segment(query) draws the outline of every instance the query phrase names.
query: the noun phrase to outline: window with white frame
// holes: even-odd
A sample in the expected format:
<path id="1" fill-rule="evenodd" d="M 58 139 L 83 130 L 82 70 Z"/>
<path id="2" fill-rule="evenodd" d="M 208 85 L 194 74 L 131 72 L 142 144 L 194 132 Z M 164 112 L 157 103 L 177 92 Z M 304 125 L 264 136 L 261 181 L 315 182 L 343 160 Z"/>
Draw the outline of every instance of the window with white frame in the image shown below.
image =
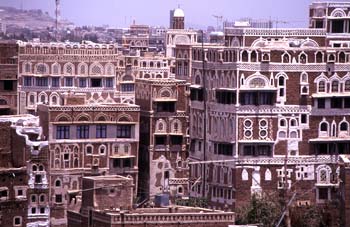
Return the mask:
<path id="1" fill-rule="evenodd" d="M 329 131 L 329 126 L 328 122 L 324 121 L 320 123 L 319 128 L 319 136 L 322 137 L 326 137 L 330 135 L 328 135 Z"/>
<path id="2" fill-rule="evenodd" d="M 20 216 L 15 216 L 13 219 L 13 226 L 17 226 L 15 227 L 19 226 L 22 226 L 22 217 Z"/>

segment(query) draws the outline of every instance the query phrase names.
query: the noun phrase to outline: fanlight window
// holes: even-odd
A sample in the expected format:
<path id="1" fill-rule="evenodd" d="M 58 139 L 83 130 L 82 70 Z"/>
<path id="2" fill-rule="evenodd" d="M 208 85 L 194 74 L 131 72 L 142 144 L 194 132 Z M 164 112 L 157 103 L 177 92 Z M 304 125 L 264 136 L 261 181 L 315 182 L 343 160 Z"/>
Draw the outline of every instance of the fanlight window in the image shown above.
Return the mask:
<path id="1" fill-rule="evenodd" d="M 251 80 L 249 84 L 250 87 L 252 88 L 263 87 L 265 86 L 265 82 L 264 79 L 260 78 L 255 78 Z"/>

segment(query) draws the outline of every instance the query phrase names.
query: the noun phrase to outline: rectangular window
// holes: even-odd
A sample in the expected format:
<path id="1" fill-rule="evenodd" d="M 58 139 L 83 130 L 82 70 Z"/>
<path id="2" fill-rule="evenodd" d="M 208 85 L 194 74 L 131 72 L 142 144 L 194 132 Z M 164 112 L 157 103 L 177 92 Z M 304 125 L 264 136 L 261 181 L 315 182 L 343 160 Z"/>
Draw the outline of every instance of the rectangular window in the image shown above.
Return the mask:
<path id="1" fill-rule="evenodd" d="M 24 76 L 24 86 L 32 86 L 32 77 L 28 76 Z"/>
<path id="2" fill-rule="evenodd" d="M 65 80 L 65 86 L 68 87 L 72 87 L 73 85 L 73 78 L 71 77 L 66 77 Z"/>
<path id="3" fill-rule="evenodd" d="M 175 112 L 175 102 L 158 102 L 156 105 L 157 109 L 157 112 Z"/>
<path id="4" fill-rule="evenodd" d="M 119 159 L 114 159 L 113 162 L 113 167 L 116 168 L 121 168 L 122 167 L 121 164 L 121 160 Z"/>
<path id="5" fill-rule="evenodd" d="M 225 104 L 235 104 L 236 100 L 236 96 L 235 92 L 231 91 L 222 91 L 218 90 L 217 92 L 216 90 L 216 99 L 218 103 Z"/>
<path id="6" fill-rule="evenodd" d="M 58 77 L 52 77 L 51 80 L 51 86 L 54 87 L 60 87 L 60 78 Z"/>
<path id="7" fill-rule="evenodd" d="M 91 81 L 91 87 L 102 87 L 102 79 L 96 78 L 92 78 Z"/>
<path id="8" fill-rule="evenodd" d="M 45 207 L 41 207 L 40 209 L 40 213 L 43 214 L 45 214 Z"/>
<path id="9" fill-rule="evenodd" d="M 22 225 L 22 221 L 21 217 L 15 217 L 14 220 L 14 225 L 17 226 L 21 226 Z"/>
<path id="10" fill-rule="evenodd" d="M 318 200 L 327 200 L 329 199 L 328 194 L 329 196 L 328 192 L 328 188 L 318 188 Z"/>
<path id="11" fill-rule="evenodd" d="M 7 91 L 12 91 L 14 90 L 14 86 L 13 86 L 15 82 L 16 81 L 8 80 L 4 80 L 4 90 Z"/>
<path id="12" fill-rule="evenodd" d="M 124 92 L 133 92 L 134 90 L 134 84 L 121 84 L 121 91 Z"/>
<path id="13" fill-rule="evenodd" d="M 39 86 L 44 87 L 48 86 L 48 78 L 44 77 L 40 77 L 36 78 L 36 86 Z"/>
<path id="14" fill-rule="evenodd" d="M 23 190 L 22 189 L 18 189 L 17 192 L 17 196 L 23 196 Z"/>
<path id="15" fill-rule="evenodd" d="M 271 156 L 271 146 L 267 145 L 245 145 L 243 148 L 243 155 L 246 156 Z"/>
<path id="16" fill-rule="evenodd" d="M 190 88 L 190 99 L 193 101 L 203 101 L 204 99 L 203 92 L 203 88 Z"/>
<path id="17" fill-rule="evenodd" d="M 109 88 L 112 88 L 114 84 L 114 82 L 113 78 L 106 78 L 105 84 L 106 82 L 105 87 Z"/>
<path id="18" fill-rule="evenodd" d="M 305 114 L 301 114 L 301 124 L 307 124 L 307 115 Z"/>
<path id="19" fill-rule="evenodd" d="M 155 136 L 155 145 L 166 145 L 166 138 L 168 137 L 164 136 Z"/>
<path id="20" fill-rule="evenodd" d="M 70 126 L 65 126 L 59 125 L 61 126 L 57 126 L 56 133 L 56 139 L 69 139 L 70 137 Z"/>
<path id="21" fill-rule="evenodd" d="M 240 95 L 240 101 L 241 105 L 273 105 L 274 103 L 274 93 L 272 92 L 263 92 L 259 91 L 261 92 L 242 92 Z"/>
<path id="22" fill-rule="evenodd" d="M 31 209 L 31 213 L 34 214 L 36 214 L 36 207 L 32 207 Z"/>
<path id="23" fill-rule="evenodd" d="M 183 137 L 182 136 L 178 136 L 172 135 L 170 138 L 172 146 L 173 145 L 181 145 L 183 141 Z"/>
<path id="24" fill-rule="evenodd" d="M 58 203 L 62 203 L 62 195 L 60 194 L 56 194 L 55 198 L 55 202 Z"/>
<path id="25" fill-rule="evenodd" d="M 350 98 L 344 98 L 344 108 L 350 108 Z"/>
<path id="26" fill-rule="evenodd" d="M 99 138 L 106 138 L 107 126 L 108 125 L 97 125 L 96 128 L 96 137 Z"/>
<path id="27" fill-rule="evenodd" d="M 79 87 L 86 87 L 87 85 L 87 83 L 86 78 L 80 78 L 79 81 Z"/>
<path id="28" fill-rule="evenodd" d="M 233 145 L 228 143 L 214 143 L 214 154 L 230 156 L 234 155 L 233 154 Z"/>
<path id="29" fill-rule="evenodd" d="M 317 99 L 317 107 L 320 109 L 324 109 L 325 107 L 325 99 L 324 98 L 321 98 Z"/>
<path id="30" fill-rule="evenodd" d="M 0 193 L 0 199 L 6 199 L 8 196 L 8 190 L 1 190 Z"/>
<path id="31" fill-rule="evenodd" d="M 38 174 L 39 175 L 35 175 L 35 183 L 38 183 L 36 184 L 41 183 L 42 183 L 42 176 Z"/>
<path id="32" fill-rule="evenodd" d="M 131 125 L 117 125 L 117 138 L 131 138 Z"/>
<path id="33" fill-rule="evenodd" d="M 342 98 L 331 98 L 331 108 L 335 108 L 339 109 L 342 108 Z"/>
<path id="34" fill-rule="evenodd" d="M 89 138 L 89 126 L 87 125 L 78 125 L 77 128 L 77 139 L 85 139 Z"/>
<path id="35" fill-rule="evenodd" d="M 317 20 L 315 24 L 315 28 L 324 28 L 323 23 L 323 21 L 321 20 Z"/>
<path id="36" fill-rule="evenodd" d="M 130 158 L 127 158 L 123 159 L 123 167 L 130 168 L 132 167 L 131 163 L 132 163 Z"/>

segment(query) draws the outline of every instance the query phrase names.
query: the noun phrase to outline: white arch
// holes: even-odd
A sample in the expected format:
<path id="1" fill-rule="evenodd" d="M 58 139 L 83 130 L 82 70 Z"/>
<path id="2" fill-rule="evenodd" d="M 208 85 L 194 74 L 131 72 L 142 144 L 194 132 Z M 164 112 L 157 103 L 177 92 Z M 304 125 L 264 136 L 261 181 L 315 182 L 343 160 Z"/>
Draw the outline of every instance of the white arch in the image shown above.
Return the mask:
<path id="1" fill-rule="evenodd" d="M 331 14 L 331 17 L 346 17 L 346 14 L 344 10 L 340 8 L 337 8 L 333 10 Z"/>

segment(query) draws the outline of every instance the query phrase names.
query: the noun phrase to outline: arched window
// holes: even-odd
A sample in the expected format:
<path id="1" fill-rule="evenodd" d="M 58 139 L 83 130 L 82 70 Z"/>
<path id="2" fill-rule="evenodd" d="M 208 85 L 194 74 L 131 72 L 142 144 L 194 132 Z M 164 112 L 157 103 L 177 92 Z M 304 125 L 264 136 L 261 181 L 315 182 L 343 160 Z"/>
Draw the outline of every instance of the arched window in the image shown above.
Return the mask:
<path id="1" fill-rule="evenodd" d="M 299 62 L 303 64 L 307 63 L 307 56 L 303 53 L 301 54 L 300 54 L 299 58 Z"/>
<path id="2" fill-rule="evenodd" d="M 350 92 L 350 79 L 349 79 L 345 81 L 344 90 L 346 92 Z"/>
<path id="3" fill-rule="evenodd" d="M 285 78 L 283 77 L 279 77 L 279 81 L 278 79 L 279 83 L 279 85 L 282 86 L 286 85 L 285 84 Z"/>
<path id="4" fill-rule="evenodd" d="M 341 52 L 339 55 L 339 62 L 341 63 L 345 63 L 346 61 L 346 57 L 344 52 Z"/>
<path id="5" fill-rule="evenodd" d="M 39 200 L 41 202 L 45 202 L 46 198 L 45 200 L 45 195 L 41 194 L 43 195 L 40 195 Z"/>
<path id="6" fill-rule="evenodd" d="M 306 73 L 302 73 L 301 75 L 300 82 L 303 83 L 308 83 L 308 74 Z"/>
<path id="7" fill-rule="evenodd" d="M 32 165 L 32 171 L 34 172 L 38 170 L 37 165 Z"/>
<path id="8" fill-rule="evenodd" d="M 328 130 L 328 124 L 326 122 L 322 122 L 324 123 L 321 123 L 320 127 L 320 131 L 325 132 L 329 131 Z"/>
<path id="9" fill-rule="evenodd" d="M 326 92 L 325 80 L 324 82 L 323 80 L 319 82 L 318 85 L 318 92 Z"/>
<path id="10" fill-rule="evenodd" d="M 61 187 L 62 186 L 60 178 L 59 180 L 58 178 L 55 182 L 55 187 Z"/>
<path id="11" fill-rule="evenodd" d="M 291 119 L 290 122 L 290 126 L 295 127 L 297 126 L 297 123 L 296 119 Z"/>
<path id="12" fill-rule="evenodd" d="M 348 124 L 346 122 L 342 122 L 340 125 L 340 131 L 348 131 Z"/>
<path id="13" fill-rule="evenodd" d="M 316 55 L 316 63 L 323 63 L 323 54 L 320 52 L 319 51 Z"/>
<path id="14" fill-rule="evenodd" d="M 242 62 L 248 62 L 248 52 L 247 51 L 243 51 L 242 54 Z"/>
<path id="15" fill-rule="evenodd" d="M 257 60 L 257 55 L 255 51 L 254 50 L 251 54 L 251 62 L 256 62 Z"/>
<path id="16" fill-rule="evenodd" d="M 332 82 L 331 91 L 334 92 L 339 92 L 339 81 L 335 80 L 333 81 Z"/>
<path id="17" fill-rule="evenodd" d="M 286 120 L 285 119 L 281 119 L 280 122 L 280 126 L 282 127 L 286 127 Z"/>
<path id="18" fill-rule="evenodd" d="M 24 72 L 27 73 L 31 73 L 32 69 L 31 71 L 31 64 L 30 63 L 26 63 L 24 66 Z"/>

